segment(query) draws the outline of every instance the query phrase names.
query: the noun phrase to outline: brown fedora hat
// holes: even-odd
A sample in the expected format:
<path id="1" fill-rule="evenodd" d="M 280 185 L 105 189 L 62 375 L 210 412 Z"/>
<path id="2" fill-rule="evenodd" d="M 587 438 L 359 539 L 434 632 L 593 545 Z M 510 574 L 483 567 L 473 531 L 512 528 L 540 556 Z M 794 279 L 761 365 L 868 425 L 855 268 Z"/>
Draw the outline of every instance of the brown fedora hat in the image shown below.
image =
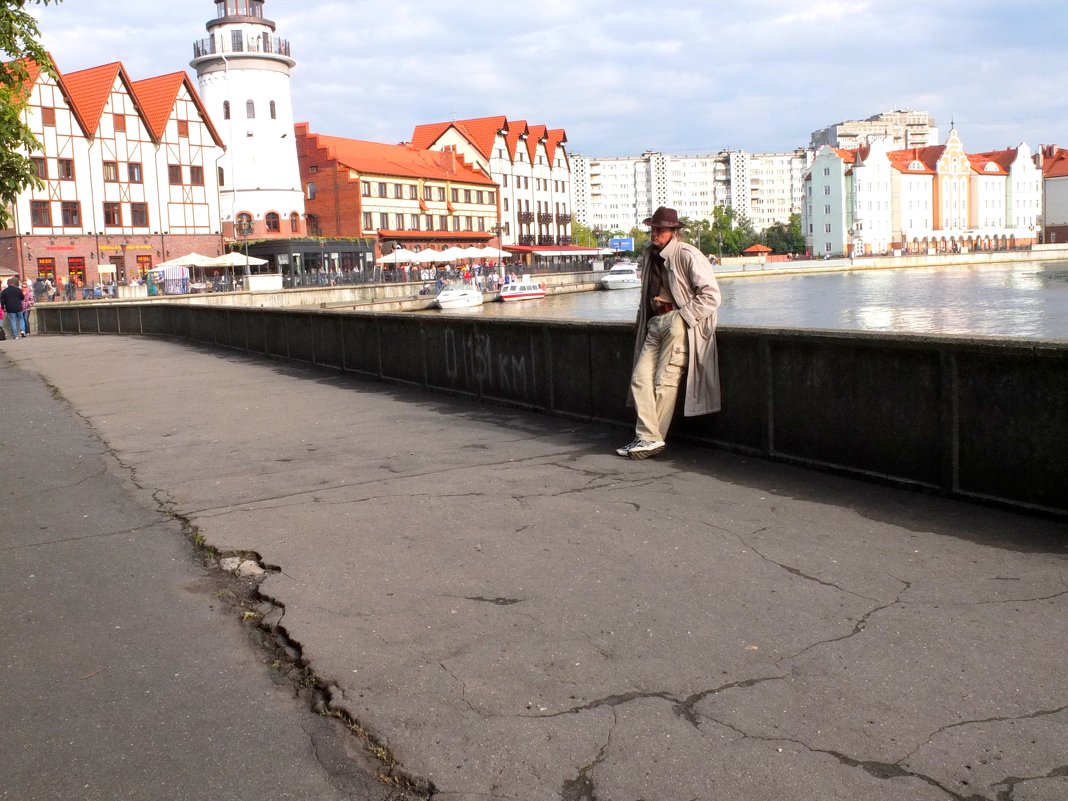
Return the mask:
<path id="1" fill-rule="evenodd" d="M 651 217 L 644 220 L 642 224 L 652 227 L 681 229 L 683 226 L 679 221 L 676 209 L 660 206 Z"/>

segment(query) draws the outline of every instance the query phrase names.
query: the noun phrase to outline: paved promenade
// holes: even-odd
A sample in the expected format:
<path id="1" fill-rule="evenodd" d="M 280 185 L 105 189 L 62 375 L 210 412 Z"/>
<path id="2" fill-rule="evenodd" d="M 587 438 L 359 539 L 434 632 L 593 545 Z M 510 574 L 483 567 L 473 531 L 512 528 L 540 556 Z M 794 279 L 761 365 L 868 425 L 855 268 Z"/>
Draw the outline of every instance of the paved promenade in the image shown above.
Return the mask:
<path id="1" fill-rule="evenodd" d="M 279 621 L 341 708 L 379 741 L 408 775 L 431 782 L 433 798 L 466 801 L 1065 801 L 1068 790 L 1068 526 L 682 445 L 655 460 L 631 462 L 612 453 L 631 433 L 470 403 L 282 363 L 151 339 L 88 336 L 0 342 L 0 402 L 4 411 L 0 589 L 5 747 L 0 750 L 0 799 L 318 799 L 387 797 L 384 785 L 356 784 L 368 760 L 278 687 L 234 618 L 212 610 L 212 595 L 173 514 L 189 521 L 220 552 L 254 552 L 272 569 L 259 589 L 280 606 Z M 242 788 L 230 768 L 258 783 Z M 94 787 L 103 774 L 112 792 Z"/>

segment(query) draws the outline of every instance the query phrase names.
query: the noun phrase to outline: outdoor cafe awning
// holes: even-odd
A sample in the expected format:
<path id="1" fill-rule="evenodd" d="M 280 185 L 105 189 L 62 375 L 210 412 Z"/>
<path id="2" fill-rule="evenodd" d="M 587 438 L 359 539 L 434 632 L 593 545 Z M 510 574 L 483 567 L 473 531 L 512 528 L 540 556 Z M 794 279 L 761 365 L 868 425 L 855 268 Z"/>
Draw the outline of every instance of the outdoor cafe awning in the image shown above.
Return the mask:
<path id="1" fill-rule="evenodd" d="M 606 248 L 602 249 L 573 246 L 527 246 L 517 245 L 515 246 L 505 246 L 505 249 L 516 255 L 524 255 L 529 254 L 540 257 L 589 257 L 603 255 L 612 255 L 616 251 Z"/>

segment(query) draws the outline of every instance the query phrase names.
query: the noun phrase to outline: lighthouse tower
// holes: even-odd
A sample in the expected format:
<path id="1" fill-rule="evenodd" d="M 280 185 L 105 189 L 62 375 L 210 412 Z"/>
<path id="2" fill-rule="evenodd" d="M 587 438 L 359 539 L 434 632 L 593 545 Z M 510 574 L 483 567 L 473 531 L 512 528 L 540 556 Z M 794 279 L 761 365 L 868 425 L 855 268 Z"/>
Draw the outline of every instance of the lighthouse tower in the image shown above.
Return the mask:
<path id="1" fill-rule="evenodd" d="M 265 0 L 215 0 L 216 18 L 207 23 L 208 38 L 195 42 L 192 64 L 198 76 L 202 100 L 228 150 L 219 162 L 221 208 L 223 234 L 231 238 L 275 238 L 302 236 L 306 233 L 304 201 L 296 149 L 289 73 L 296 63 L 291 57 L 289 42 L 276 36 L 276 24 L 263 16 Z"/>

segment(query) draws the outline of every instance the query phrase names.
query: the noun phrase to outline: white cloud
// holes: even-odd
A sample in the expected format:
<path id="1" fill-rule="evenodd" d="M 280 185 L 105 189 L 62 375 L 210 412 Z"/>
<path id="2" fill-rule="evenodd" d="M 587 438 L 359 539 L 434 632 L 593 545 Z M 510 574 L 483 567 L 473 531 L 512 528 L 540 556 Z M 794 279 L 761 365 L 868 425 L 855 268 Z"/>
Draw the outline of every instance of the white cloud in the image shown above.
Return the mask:
<path id="1" fill-rule="evenodd" d="M 773 24 L 790 26 L 795 25 L 807 25 L 826 22 L 846 22 L 869 11 L 872 3 L 866 2 L 847 2 L 843 0 L 824 0 L 820 2 L 812 2 L 808 4 L 790 3 L 794 8 L 801 9 L 780 16 L 772 20 Z"/>
<path id="2" fill-rule="evenodd" d="M 677 0 L 666 10 L 637 0 L 541 0 L 537 3 L 503 3 L 498 0 L 353 0 L 266 0 L 266 15 L 278 23 L 278 35 L 291 41 L 298 65 L 293 75 L 295 113 L 320 132 L 393 142 L 408 139 L 416 123 L 498 114 L 567 129 L 572 150 L 592 155 L 635 153 L 645 150 L 791 149 L 806 144 L 810 132 L 835 122 L 908 105 L 934 113 L 945 132 L 954 114 L 967 144 L 982 150 L 1012 141 L 1068 141 L 1068 108 L 1056 86 L 1063 58 L 1059 33 L 1068 23 L 1068 6 L 1031 0 L 1009 5 L 988 0 L 896 0 L 895 4 L 861 0 L 752 0 L 733 4 Z M 135 80 L 185 68 L 215 9 L 213 0 L 186 0 L 178 5 L 142 0 L 70 0 L 36 10 L 49 48 L 66 71 L 122 60 Z"/>

